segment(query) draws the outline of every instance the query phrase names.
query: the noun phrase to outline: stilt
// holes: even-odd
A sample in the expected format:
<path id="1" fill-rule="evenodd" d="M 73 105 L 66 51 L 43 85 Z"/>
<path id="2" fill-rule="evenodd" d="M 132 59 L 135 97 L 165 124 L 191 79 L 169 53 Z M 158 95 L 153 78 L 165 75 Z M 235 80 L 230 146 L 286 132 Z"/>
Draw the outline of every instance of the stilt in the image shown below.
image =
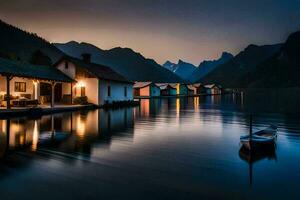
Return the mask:
<path id="1" fill-rule="evenodd" d="M 8 75 L 7 77 L 6 75 L 6 90 L 7 88 L 6 94 L 7 108 L 7 109 L 11 109 L 10 100 L 10 81 L 13 77 Z"/>
<path id="2" fill-rule="evenodd" d="M 72 106 L 73 102 L 73 83 L 71 81 L 71 94 L 70 92 L 71 96 L 71 102 L 70 102 Z"/>
<path id="3" fill-rule="evenodd" d="M 55 98 L 55 85 L 56 83 L 55 82 L 51 82 L 51 108 L 55 107 L 54 106 Z"/>

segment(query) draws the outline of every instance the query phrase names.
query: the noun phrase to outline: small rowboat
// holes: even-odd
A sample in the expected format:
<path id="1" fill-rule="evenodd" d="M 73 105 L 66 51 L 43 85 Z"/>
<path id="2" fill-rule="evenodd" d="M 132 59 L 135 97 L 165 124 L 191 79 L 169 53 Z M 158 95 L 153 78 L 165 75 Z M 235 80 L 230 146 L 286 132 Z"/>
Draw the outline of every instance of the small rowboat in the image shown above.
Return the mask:
<path id="1" fill-rule="evenodd" d="M 277 127 L 273 125 L 271 125 L 271 126 L 263 130 L 261 130 L 252 134 L 252 135 L 241 136 L 240 139 L 241 143 L 246 149 L 251 150 L 255 148 L 262 148 L 274 146 L 276 141 L 277 135 Z"/>

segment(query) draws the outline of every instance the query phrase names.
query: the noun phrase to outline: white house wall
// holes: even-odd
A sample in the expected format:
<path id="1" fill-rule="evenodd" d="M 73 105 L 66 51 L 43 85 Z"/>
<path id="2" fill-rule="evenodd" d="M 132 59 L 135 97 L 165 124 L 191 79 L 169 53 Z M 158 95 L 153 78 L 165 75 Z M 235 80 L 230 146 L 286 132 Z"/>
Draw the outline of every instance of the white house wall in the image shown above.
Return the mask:
<path id="1" fill-rule="evenodd" d="M 75 79 L 76 73 L 76 67 L 72 62 L 68 62 L 68 68 L 65 68 L 65 65 L 66 61 L 64 61 L 60 62 L 57 66 L 57 70 L 58 69 L 65 74 L 70 77 L 70 78 Z"/>
<path id="2" fill-rule="evenodd" d="M 73 84 L 73 98 L 76 97 L 80 97 L 81 95 L 81 86 L 85 87 L 85 95 L 87 96 L 88 100 L 88 102 L 94 104 L 98 105 L 99 101 L 98 103 L 99 98 L 98 96 L 99 94 L 98 89 L 99 85 L 98 80 L 97 78 L 83 78 L 79 80 L 77 84 Z M 66 94 L 69 95 L 71 94 L 71 84 L 69 83 L 62 83 L 62 95 Z"/>
<path id="3" fill-rule="evenodd" d="M 106 101 L 108 101 L 108 103 L 112 103 L 114 101 L 124 101 L 133 100 L 133 85 L 128 83 L 124 83 L 112 81 L 100 80 L 99 83 L 99 104 L 101 105 L 105 104 Z M 110 85 L 111 94 L 109 97 L 107 91 L 108 85 Z M 127 97 L 125 97 L 124 93 L 124 89 L 125 85 L 127 88 Z"/>
<path id="4" fill-rule="evenodd" d="M 34 91 L 33 81 L 31 79 L 15 77 L 10 81 L 10 94 L 13 96 L 21 96 L 21 94 L 30 94 L 32 99 L 34 98 L 34 94 L 33 89 Z M 5 95 L 6 93 L 6 77 L 2 76 L 0 76 L 0 95 Z M 15 82 L 25 82 L 26 84 L 26 91 L 24 92 L 16 92 L 15 89 Z"/>
<path id="5" fill-rule="evenodd" d="M 67 95 L 71 95 L 71 84 L 69 83 L 62 83 L 62 95 L 65 95 L 63 94 Z M 74 94 L 74 90 L 73 88 L 73 92 Z"/>
<path id="6" fill-rule="evenodd" d="M 85 87 L 85 91 L 86 95 L 88 98 L 88 102 L 93 103 L 98 105 L 102 105 L 107 101 L 110 103 L 114 101 L 124 101 L 133 100 L 133 85 L 131 84 L 112 81 L 101 80 L 96 78 L 84 78 L 79 80 L 76 79 L 77 83 L 77 84 L 86 86 Z M 61 61 L 57 66 L 57 68 L 68 76 L 74 79 L 76 78 L 76 67 L 72 62 L 68 62 L 68 68 L 65 67 L 65 61 Z M 65 85 L 63 85 L 63 94 L 70 94 L 70 90 L 69 86 Z M 78 88 L 77 92 L 75 92 L 76 88 L 76 83 L 73 90 L 74 97 L 80 94 L 80 88 Z M 111 89 L 111 93 L 110 98 L 107 94 L 107 86 L 110 85 Z M 124 93 L 124 89 L 125 85 L 127 88 L 127 97 L 125 97 Z"/>
<path id="7" fill-rule="evenodd" d="M 81 80 L 83 81 L 85 88 L 85 93 L 88 99 L 88 102 L 91 103 L 98 105 L 99 103 L 99 91 L 98 93 L 99 85 L 99 80 L 96 78 L 86 78 Z"/>

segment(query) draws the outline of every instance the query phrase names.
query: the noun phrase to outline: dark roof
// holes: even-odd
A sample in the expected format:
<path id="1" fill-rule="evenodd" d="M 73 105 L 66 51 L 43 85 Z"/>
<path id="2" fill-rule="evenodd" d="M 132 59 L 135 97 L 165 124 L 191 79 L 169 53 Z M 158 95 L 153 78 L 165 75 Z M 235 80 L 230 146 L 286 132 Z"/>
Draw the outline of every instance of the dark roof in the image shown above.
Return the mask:
<path id="1" fill-rule="evenodd" d="M 71 62 L 77 66 L 85 69 L 93 75 L 100 79 L 117 81 L 119 82 L 134 83 L 130 81 L 129 81 L 124 77 L 115 71 L 110 68 L 110 67 L 94 63 L 87 63 L 80 59 L 69 56 L 64 56 L 54 65 L 57 66 L 61 61 L 66 60 Z"/>
<path id="2" fill-rule="evenodd" d="M 23 62 L 14 61 L 2 58 L 0 58 L 0 74 L 5 75 L 9 75 L 21 77 L 32 78 L 39 79 L 56 81 L 63 82 L 73 82 L 75 81 L 54 67 L 50 66 L 48 66 L 34 65 Z"/>

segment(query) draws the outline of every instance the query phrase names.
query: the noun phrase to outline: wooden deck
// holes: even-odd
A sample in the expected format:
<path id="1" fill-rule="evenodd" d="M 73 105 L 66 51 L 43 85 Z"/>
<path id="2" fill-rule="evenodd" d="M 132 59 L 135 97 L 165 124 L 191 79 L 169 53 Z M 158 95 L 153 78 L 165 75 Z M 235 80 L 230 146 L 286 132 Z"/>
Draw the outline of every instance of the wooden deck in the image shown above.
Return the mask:
<path id="1" fill-rule="evenodd" d="M 50 105 L 43 105 L 36 107 L 13 107 L 10 109 L 6 109 L 6 107 L 0 107 L 0 118 L 13 117 L 28 116 L 32 116 L 32 117 L 55 113 L 72 111 L 86 109 L 84 110 L 90 109 L 94 109 L 97 107 L 96 106 L 91 104 L 89 105 L 64 105 L 60 104 L 62 105 L 55 105 L 52 109 Z"/>

